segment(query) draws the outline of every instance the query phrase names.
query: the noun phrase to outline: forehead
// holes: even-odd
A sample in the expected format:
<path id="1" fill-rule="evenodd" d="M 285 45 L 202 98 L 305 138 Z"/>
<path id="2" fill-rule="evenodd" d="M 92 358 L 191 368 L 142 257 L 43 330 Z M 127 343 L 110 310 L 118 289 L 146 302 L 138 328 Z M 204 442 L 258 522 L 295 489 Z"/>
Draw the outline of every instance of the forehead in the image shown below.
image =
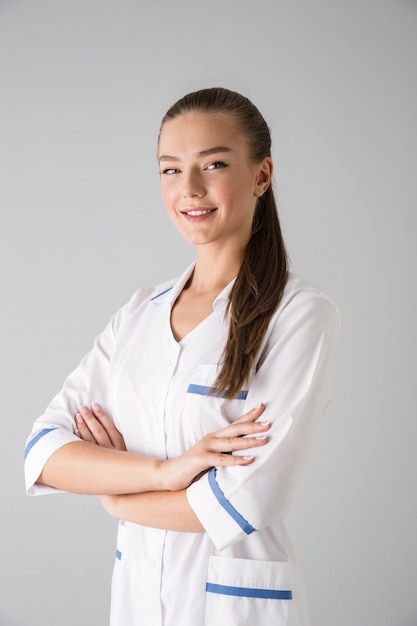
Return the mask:
<path id="1" fill-rule="evenodd" d="M 195 153 L 209 149 L 215 146 L 224 146 L 234 150 L 246 149 L 246 139 L 237 125 L 233 116 L 226 114 L 208 114 L 193 112 L 188 112 L 166 122 L 161 130 L 158 148 L 158 155 L 164 154 L 175 155 L 190 152 Z"/>

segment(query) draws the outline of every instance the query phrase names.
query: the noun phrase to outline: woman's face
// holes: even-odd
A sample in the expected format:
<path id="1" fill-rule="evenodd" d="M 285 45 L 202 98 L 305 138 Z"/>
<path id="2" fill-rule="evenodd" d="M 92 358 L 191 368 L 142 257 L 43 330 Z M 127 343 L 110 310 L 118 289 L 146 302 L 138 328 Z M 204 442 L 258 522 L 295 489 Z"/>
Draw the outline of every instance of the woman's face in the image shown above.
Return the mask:
<path id="1" fill-rule="evenodd" d="M 271 159 L 267 158 L 259 164 L 253 163 L 249 156 L 246 140 L 228 115 L 216 115 L 196 113 L 187 113 L 165 123 L 161 131 L 158 152 L 161 181 L 162 196 L 169 215 L 175 226 L 188 242 L 197 245 L 213 244 L 230 247 L 242 251 L 249 239 L 257 197 L 263 194 L 270 183 L 272 168 Z"/>

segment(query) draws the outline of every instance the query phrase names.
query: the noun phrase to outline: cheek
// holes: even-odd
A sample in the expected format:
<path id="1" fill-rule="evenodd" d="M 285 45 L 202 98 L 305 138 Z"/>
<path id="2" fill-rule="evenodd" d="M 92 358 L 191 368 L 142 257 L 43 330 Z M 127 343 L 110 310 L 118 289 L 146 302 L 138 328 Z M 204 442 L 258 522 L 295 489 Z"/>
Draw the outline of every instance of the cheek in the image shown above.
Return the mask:
<path id="1" fill-rule="evenodd" d="M 253 195 L 251 186 L 249 187 L 247 179 L 243 178 L 239 180 L 234 181 L 233 185 L 228 185 L 224 188 L 222 196 L 229 206 L 236 206 L 241 208 L 244 206 L 251 206 L 256 199 Z"/>
<path id="2" fill-rule="evenodd" d="M 174 203 L 174 189 L 168 185 L 167 186 L 166 184 L 161 186 L 161 194 L 163 202 L 166 208 L 169 209 L 171 208 L 173 203 Z"/>
<path id="3" fill-rule="evenodd" d="M 242 189 L 241 181 L 238 178 L 233 180 L 223 181 L 217 185 L 216 194 L 222 201 L 228 204 L 232 204 L 241 197 Z"/>

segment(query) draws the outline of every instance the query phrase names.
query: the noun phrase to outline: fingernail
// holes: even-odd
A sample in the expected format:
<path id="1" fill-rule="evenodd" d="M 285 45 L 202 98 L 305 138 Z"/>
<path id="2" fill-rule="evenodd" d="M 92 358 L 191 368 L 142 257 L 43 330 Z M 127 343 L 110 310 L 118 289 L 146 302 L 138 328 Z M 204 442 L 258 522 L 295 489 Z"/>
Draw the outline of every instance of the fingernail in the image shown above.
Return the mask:
<path id="1" fill-rule="evenodd" d="M 93 410 L 98 411 L 100 410 L 100 405 L 97 403 L 93 403 L 92 406 Z"/>
<path id="2" fill-rule="evenodd" d="M 77 437 L 80 437 L 80 431 L 77 429 L 76 428 L 74 432 Z"/>
<path id="3" fill-rule="evenodd" d="M 82 414 L 87 414 L 88 410 L 87 411 L 87 407 L 83 406 L 80 406 L 79 411 Z"/>
<path id="4" fill-rule="evenodd" d="M 76 421 L 81 424 L 84 421 L 82 415 L 79 413 L 77 413 L 76 416 Z"/>
<path id="5" fill-rule="evenodd" d="M 272 422 L 265 421 L 263 422 L 259 422 L 259 425 L 263 427 L 269 426 L 271 423 Z"/>
<path id="6" fill-rule="evenodd" d="M 267 436 L 265 435 L 259 435 L 261 436 L 256 436 L 255 439 L 258 440 L 263 440 L 267 439 Z"/>
<path id="7" fill-rule="evenodd" d="M 242 458 L 245 460 L 253 460 L 254 457 L 252 456 L 243 456 Z"/>

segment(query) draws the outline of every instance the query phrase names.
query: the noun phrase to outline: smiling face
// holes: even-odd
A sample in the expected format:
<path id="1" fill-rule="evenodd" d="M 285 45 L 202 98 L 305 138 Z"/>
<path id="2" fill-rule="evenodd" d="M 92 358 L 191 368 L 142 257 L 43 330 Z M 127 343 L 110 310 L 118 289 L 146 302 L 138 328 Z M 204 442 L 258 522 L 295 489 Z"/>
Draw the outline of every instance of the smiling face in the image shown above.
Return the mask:
<path id="1" fill-rule="evenodd" d="M 257 197 L 263 194 L 270 183 L 272 168 L 271 159 L 266 158 L 260 163 L 253 163 L 249 156 L 246 139 L 237 127 L 232 117 L 226 114 L 217 115 L 189 112 L 168 121 L 162 127 L 158 149 L 162 196 L 169 215 L 175 226 L 188 242 L 198 246 L 207 244 L 227 246 L 242 253 L 250 237 Z"/>

